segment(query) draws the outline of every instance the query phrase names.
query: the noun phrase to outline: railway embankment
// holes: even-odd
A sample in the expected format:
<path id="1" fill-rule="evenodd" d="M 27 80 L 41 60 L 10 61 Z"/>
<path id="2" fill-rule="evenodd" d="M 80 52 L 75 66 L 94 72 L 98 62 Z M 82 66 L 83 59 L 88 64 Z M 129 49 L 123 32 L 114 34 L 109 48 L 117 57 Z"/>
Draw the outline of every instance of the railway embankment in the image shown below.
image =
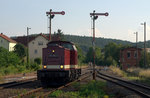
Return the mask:
<path id="1" fill-rule="evenodd" d="M 131 70 L 131 69 L 124 71 L 119 69 L 120 68 L 114 67 L 110 66 L 112 67 L 102 67 L 100 68 L 100 72 L 101 72 L 108 75 L 119 78 L 120 79 L 122 79 L 126 81 L 132 82 L 133 84 L 136 83 L 134 84 L 138 83 L 139 85 L 143 85 L 147 87 L 149 87 L 150 86 L 148 80 L 149 82 L 149 77 L 146 77 L 148 76 L 143 74 L 142 78 L 139 74 L 135 74 L 135 70 L 137 73 L 136 69 L 137 70 L 136 68 Z M 140 96 L 139 92 L 137 92 L 133 90 L 130 89 L 130 90 L 125 87 L 120 86 L 116 83 L 108 82 L 107 80 L 107 87 L 109 88 L 108 91 L 109 89 L 109 94 L 121 95 L 121 97 L 126 97 L 130 98 L 134 97 L 139 98 L 145 98 L 141 96 Z M 136 89 L 138 90 L 136 91 L 141 91 L 137 89 L 139 88 L 138 86 L 136 87 L 132 87 L 132 85 L 128 87 L 135 89 Z M 140 70 L 138 69 L 139 70 L 138 73 L 142 72 L 143 71 L 145 70 L 143 69 Z M 121 83 L 123 85 L 120 81 L 117 83 Z M 116 82 L 119 80 L 115 80 Z M 125 85 L 125 86 L 129 86 L 127 85 Z M 130 72 L 128 71 L 130 70 Z M 144 91 L 143 89 L 142 91 Z M 147 91 L 146 89 L 145 91 Z"/>
<path id="2" fill-rule="evenodd" d="M 130 68 L 124 71 L 119 68 L 111 66 L 110 66 L 106 72 L 109 74 L 117 76 L 124 79 L 138 83 L 145 85 L 150 86 L 150 69 L 135 68 Z"/>

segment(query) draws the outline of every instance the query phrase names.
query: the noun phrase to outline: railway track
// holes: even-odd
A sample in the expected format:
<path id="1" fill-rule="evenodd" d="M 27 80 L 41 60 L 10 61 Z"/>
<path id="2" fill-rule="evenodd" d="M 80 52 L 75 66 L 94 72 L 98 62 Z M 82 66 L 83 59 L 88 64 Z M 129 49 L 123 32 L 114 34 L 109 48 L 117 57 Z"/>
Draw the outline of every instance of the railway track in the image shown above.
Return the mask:
<path id="1" fill-rule="evenodd" d="M 63 88 L 68 86 L 75 82 L 77 82 L 85 79 L 89 77 L 91 75 L 88 75 L 92 72 L 90 71 L 91 72 L 87 72 L 81 75 L 81 78 L 78 79 L 74 81 L 68 83 L 57 88 L 49 88 L 49 89 L 41 87 L 37 88 L 25 93 L 21 94 L 11 97 L 12 98 L 19 98 L 17 97 L 21 98 L 19 97 L 23 98 L 21 97 L 26 98 L 27 98 L 34 94 L 34 97 L 39 98 L 47 97 L 47 96 L 57 90 L 63 89 Z"/>
<path id="2" fill-rule="evenodd" d="M 111 75 L 104 74 L 98 71 L 96 72 L 98 73 L 97 76 L 99 78 L 101 78 L 107 81 L 114 83 L 118 85 L 126 88 L 132 91 L 133 91 L 138 94 L 145 98 L 150 98 L 150 87 L 149 87 L 139 84 L 127 81 L 119 78 L 110 76 Z"/>
<path id="3" fill-rule="evenodd" d="M 30 79 L 22 80 L 10 82 L 6 83 L 0 84 L 0 90 L 11 87 L 20 85 L 30 83 L 36 80 L 38 78 L 32 78 Z"/>

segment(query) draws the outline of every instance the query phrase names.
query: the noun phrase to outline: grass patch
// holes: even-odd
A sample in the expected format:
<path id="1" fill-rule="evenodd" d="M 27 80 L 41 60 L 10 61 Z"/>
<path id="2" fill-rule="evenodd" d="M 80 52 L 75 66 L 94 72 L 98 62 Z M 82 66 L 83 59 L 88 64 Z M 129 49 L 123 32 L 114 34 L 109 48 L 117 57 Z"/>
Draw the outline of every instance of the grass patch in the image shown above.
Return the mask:
<path id="1" fill-rule="evenodd" d="M 119 68 L 114 66 L 110 66 L 109 69 L 112 70 L 113 74 L 115 74 L 119 76 L 123 77 L 127 76 L 127 74 Z"/>
<path id="2" fill-rule="evenodd" d="M 129 68 L 125 71 L 124 71 L 119 68 L 112 66 L 108 67 L 111 69 L 109 70 L 112 70 L 115 75 L 116 73 L 116 75 L 124 77 L 130 80 L 137 81 L 142 82 L 140 83 L 145 83 L 150 85 L 150 69 L 134 68 L 136 67 L 132 68 Z"/>
<path id="3" fill-rule="evenodd" d="M 149 78 L 150 80 L 150 69 L 145 69 L 147 70 L 142 70 L 139 72 L 139 76 L 142 77 Z"/>
<path id="4" fill-rule="evenodd" d="M 126 71 L 128 72 L 135 76 L 143 77 L 146 78 L 150 78 L 150 69 L 146 69 L 138 68 L 130 68 Z"/>
<path id="5" fill-rule="evenodd" d="M 94 80 L 90 81 L 90 82 L 86 84 L 75 83 L 74 82 L 73 87 L 79 90 L 75 91 L 72 91 L 68 92 L 70 91 L 65 92 L 61 90 L 58 90 L 54 92 L 50 95 L 49 96 L 49 97 L 53 97 L 68 98 L 104 98 L 102 97 L 107 96 L 104 90 L 106 86 L 106 83 L 105 82 L 97 81 L 92 81 Z"/>

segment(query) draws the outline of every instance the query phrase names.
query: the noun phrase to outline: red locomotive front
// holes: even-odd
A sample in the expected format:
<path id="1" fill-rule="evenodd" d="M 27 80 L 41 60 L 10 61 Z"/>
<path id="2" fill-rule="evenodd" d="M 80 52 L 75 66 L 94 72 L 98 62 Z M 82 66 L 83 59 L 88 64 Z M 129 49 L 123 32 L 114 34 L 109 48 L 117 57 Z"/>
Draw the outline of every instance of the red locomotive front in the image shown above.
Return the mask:
<path id="1" fill-rule="evenodd" d="M 43 55 L 42 59 L 43 69 L 37 71 L 38 80 L 40 80 L 42 84 L 44 84 L 45 85 L 54 83 L 59 84 L 60 80 L 61 80 L 61 83 L 64 83 L 68 81 L 73 80 L 77 78 L 81 75 L 81 69 L 78 67 L 77 62 L 77 50 L 74 44 L 70 42 L 64 41 L 52 41 L 47 44 L 47 48 L 43 48 Z"/>

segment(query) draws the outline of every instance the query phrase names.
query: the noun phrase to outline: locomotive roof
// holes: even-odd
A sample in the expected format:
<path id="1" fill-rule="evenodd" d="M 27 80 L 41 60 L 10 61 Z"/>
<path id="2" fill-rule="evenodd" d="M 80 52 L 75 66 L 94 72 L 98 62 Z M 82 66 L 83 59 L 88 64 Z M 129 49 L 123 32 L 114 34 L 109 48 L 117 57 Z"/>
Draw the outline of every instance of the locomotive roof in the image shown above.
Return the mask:
<path id="1" fill-rule="evenodd" d="M 63 43 L 68 43 L 74 45 L 74 43 L 67 41 L 50 41 L 48 44 L 56 43 L 60 43 L 58 44 Z"/>

